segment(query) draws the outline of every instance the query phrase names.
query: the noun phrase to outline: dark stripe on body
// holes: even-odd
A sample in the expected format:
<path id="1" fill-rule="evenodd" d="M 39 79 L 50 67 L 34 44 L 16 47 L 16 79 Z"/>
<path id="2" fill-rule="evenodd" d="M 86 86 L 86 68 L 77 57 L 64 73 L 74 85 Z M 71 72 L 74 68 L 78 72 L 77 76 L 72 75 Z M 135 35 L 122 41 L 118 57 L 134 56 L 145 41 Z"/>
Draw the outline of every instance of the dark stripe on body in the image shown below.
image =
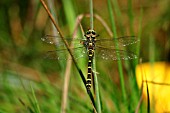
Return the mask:
<path id="1" fill-rule="evenodd" d="M 96 36 L 98 36 L 94 30 L 88 30 L 84 36 L 85 36 L 87 40 L 84 42 L 84 46 L 86 47 L 89 59 L 88 64 L 87 76 L 86 85 L 87 91 L 90 91 L 91 86 L 92 82 L 93 73 L 92 69 L 92 65 L 93 61 L 92 63 L 93 59 L 94 53 L 96 38 L 95 40 Z"/>
<path id="2" fill-rule="evenodd" d="M 92 69 L 92 61 L 93 55 L 94 53 L 92 44 L 89 43 L 89 45 L 92 45 L 88 47 L 88 55 L 89 59 L 88 64 L 88 72 L 87 76 L 86 85 L 87 90 L 90 90 L 92 82 L 92 72 L 93 74 Z"/>

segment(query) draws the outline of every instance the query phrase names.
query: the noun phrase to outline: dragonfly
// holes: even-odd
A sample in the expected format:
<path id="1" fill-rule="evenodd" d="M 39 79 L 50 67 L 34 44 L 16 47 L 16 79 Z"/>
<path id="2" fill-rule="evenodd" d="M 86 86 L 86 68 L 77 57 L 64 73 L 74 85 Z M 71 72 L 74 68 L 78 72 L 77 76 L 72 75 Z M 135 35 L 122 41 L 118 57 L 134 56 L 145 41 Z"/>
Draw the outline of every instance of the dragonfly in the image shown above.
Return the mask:
<path id="1" fill-rule="evenodd" d="M 66 40 L 69 44 L 72 43 L 76 46 L 70 49 L 73 50 L 75 54 L 72 55 L 75 56 L 75 60 L 76 59 L 86 56 L 88 59 L 88 67 L 87 72 L 86 87 L 88 92 L 91 88 L 93 73 L 92 67 L 94 55 L 96 58 L 100 58 L 106 60 L 127 60 L 136 59 L 137 57 L 137 55 L 132 52 L 125 50 L 121 50 L 116 48 L 124 47 L 135 43 L 139 41 L 135 36 L 127 36 L 115 38 L 96 38 L 99 36 L 96 32 L 95 30 L 89 30 L 84 34 L 84 38 L 78 39 L 66 39 Z M 67 55 L 64 54 L 69 52 L 68 51 L 65 46 L 60 37 L 58 36 L 47 35 L 43 37 L 42 36 L 41 40 L 47 43 L 55 45 L 58 49 L 50 51 L 49 51 L 45 54 L 45 58 L 52 59 L 61 60 L 65 59 L 64 60 L 68 59 Z M 76 56 L 76 52 L 77 52 L 81 53 L 77 56 Z"/>

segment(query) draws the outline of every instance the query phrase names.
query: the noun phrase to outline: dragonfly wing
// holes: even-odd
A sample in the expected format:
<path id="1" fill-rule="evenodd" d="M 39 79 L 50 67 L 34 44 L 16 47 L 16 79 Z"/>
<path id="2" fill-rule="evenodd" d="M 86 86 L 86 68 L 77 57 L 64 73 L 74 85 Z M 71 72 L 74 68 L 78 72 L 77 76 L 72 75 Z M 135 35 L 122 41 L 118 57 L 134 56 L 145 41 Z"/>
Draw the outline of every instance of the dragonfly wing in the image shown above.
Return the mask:
<path id="1" fill-rule="evenodd" d="M 58 47 L 64 48 L 65 46 L 65 44 L 61 38 L 62 37 L 50 35 L 46 35 L 40 39 L 42 40 L 42 41 L 47 43 L 50 44 L 54 45 Z M 78 38 L 73 39 L 71 38 L 67 38 L 63 39 L 70 45 L 73 44 L 75 46 L 82 46 L 83 44 L 81 43 L 85 41 L 85 40 Z"/>
<path id="2" fill-rule="evenodd" d="M 56 45 L 59 41 L 56 41 L 60 39 L 59 38 L 58 36 L 46 35 L 41 38 L 42 41 L 47 43 Z"/>
<path id="3" fill-rule="evenodd" d="M 69 53 L 67 49 L 61 49 L 59 50 L 49 51 L 46 53 L 45 53 L 44 57 L 45 59 L 60 60 L 70 60 L 73 58 L 69 57 L 68 58 Z M 86 49 L 82 47 L 80 47 L 72 49 L 73 53 L 72 51 L 72 55 L 73 55 L 75 59 L 77 59 L 87 56 L 87 54 Z"/>
<path id="4" fill-rule="evenodd" d="M 95 53 L 96 57 L 101 58 L 105 60 L 127 60 L 136 59 L 137 58 L 137 54 L 136 56 L 133 52 L 128 51 L 115 49 L 111 48 L 97 47 Z"/>
<path id="5" fill-rule="evenodd" d="M 99 45 L 106 47 L 110 47 L 115 48 L 116 46 L 116 44 L 121 47 L 122 47 L 136 43 L 140 40 L 138 39 L 134 36 L 125 36 L 123 37 L 116 38 L 112 38 L 98 39 L 96 41 L 96 46 Z"/>

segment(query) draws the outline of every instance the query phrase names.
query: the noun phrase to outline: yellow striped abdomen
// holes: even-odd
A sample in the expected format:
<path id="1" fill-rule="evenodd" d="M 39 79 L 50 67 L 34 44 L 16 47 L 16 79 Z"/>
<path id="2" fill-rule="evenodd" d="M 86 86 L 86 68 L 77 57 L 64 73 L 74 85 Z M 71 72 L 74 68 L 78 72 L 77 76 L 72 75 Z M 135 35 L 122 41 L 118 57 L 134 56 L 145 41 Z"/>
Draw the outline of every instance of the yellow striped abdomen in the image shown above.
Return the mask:
<path id="1" fill-rule="evenodd" d="M 88 91 L 90 90 L 92 82 L 92 73 L 93 75 L 92 68 L 92 60 L 94 52 L 92 48 L 88 50 L 88 58 L 89 56 L 88 65 L 88 70 L 86 83 L 86 87 Z"/>

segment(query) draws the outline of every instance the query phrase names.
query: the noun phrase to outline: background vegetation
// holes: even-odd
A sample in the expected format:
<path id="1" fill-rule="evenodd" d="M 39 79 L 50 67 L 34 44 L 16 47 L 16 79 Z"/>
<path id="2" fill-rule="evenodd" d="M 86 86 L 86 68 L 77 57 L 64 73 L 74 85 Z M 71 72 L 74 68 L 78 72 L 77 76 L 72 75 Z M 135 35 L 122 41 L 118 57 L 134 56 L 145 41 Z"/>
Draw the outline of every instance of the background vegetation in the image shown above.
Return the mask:
<path id="1" fill-rule="evenodd" d="M 53 28 L 50 20 L 40 1 L 38 0 L 1 0 L 0 3 L 0 113 L 40 113 L 38 112 L 47 113 L 57 113 L 61 111 L 65 73 L 67 72 L 66 66 L 68 65 L 67 61 L 47 60 L 42 57 L 44 52 L 56 48 L 41 41 L 41 37 L 47 34 L 57 34 L 57 31 Z M 116 25 L 117 36 L 134 35 L 140 39 L 140 43 L 136 44 L 129 48 L 127 48 L 139 54 L 139 58 L 142 58 L 142 62 L 148 62 L 163 61 L 167 60 L 170 41 L 170 16 L 170 6 L 169 8 L 170 1 L 166 0 L 153 0 L 131 1 L 133 0 L 121 1 L 111 0 L 111 4 L 113 8 L 113 12 Z M 98 76 L 102 112 L 105 113 L 131 113 L 136 111 L 141 95 L 141 90 L 137 87 L 135 75 L 135 67 L 138 63 L 137 59 L 126 62 L 122 61 L 122 66 L 124 77 L 126 98 L 124 98 L 122 93 L 118 69 L 116 61 L 97 61 L 96 65 Z M 46 2 L 55 18 L 57 23 L 65 36 L 67 37 L 72 36 L 76 22 L 76 18 L 81 14 L 85 14 L 89 13 L 89 1 L 85 0 L 56 0 L 58 1 L 51 0 Z M 86 113 L 93 112 L 93 107 L 77 71 L 73 63 L 72 63 L 71 67 L 69 84 L 67 105 L 66 112 L 71 113 L 79 113 L 81 112 Z M 105 0 L 93 0 L 94 9 L 93 7 L 94 13 L 98 15 L 105 21 L 111 30 L 112 27 L 109 15 L 109 3 Z M 101 24 L 99 20 L 94 18 L 94 28 L 101 37 L 110 37 L 105 27 Z M 83 58 L 77 61 L 85 76 L 87 72 L 87 59 Z M 90 19 L 85 16 L 81 22 L 82 26 L 85 31 L 90 27 Z M 147 101 L 143 100 L 138 112 L 143 113 L 147 112 Z M 154 112 L 154 106 L 152 106 L 150 111 Z"/>

